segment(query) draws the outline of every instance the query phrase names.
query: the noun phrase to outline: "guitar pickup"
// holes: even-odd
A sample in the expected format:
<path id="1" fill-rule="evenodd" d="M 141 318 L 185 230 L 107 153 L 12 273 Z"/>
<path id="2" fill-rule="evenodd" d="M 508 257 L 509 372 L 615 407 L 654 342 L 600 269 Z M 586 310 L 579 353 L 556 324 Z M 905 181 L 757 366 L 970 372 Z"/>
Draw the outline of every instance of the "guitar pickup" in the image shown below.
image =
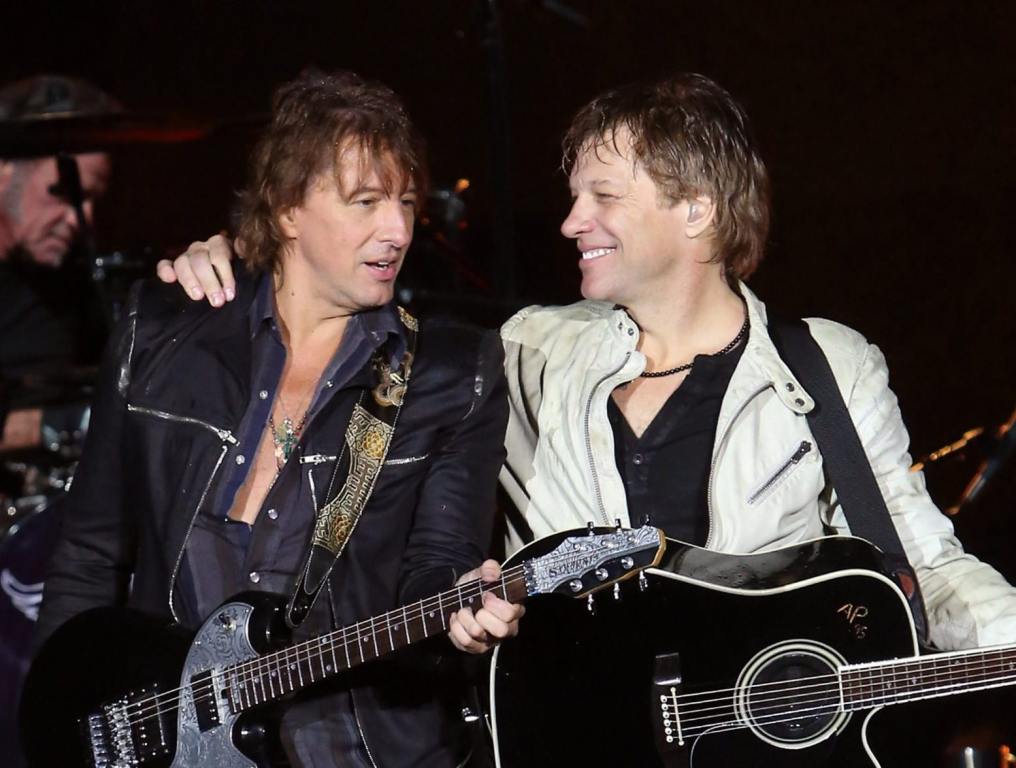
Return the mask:
<path id="1" fill-rule="evenodd" d="M 207 670 L 191 677 L 192 701 L 199 729 L 203 732 L 209 731 L 221 724 L 218 701 L 218 690 L 215 684 L 211 670 Z"/>

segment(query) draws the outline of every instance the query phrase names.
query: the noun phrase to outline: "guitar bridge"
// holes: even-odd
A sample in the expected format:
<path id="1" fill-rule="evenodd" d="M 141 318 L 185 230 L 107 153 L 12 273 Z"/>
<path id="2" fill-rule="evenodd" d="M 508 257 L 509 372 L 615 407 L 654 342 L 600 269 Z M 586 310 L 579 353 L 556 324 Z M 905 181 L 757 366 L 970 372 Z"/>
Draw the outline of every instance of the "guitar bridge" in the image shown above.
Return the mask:
<path id="1" fill-rule="evenodd" d="M 658 654 L 655 659 L 653 681 L 654 708 L 659 714 L 654 719 L 654 728 L 657 744 L 661 754 L 684 746 L 685 742 L 680 712 L 678 706 L 678 693 L 682 685 L 680 653 Z"/>
<path id="2" fill-rule="evenodd" d="M 172 756 L 172 747 L 167 726 L 172 727 L 175 723 L 166 721 L 166 714 L 159 702 L 157 688 L 153 687 L 133 692 L 112 703 L 104 705 L 101 712 L 93 713 L 82 721 L 91 768 L 133 768 L 155 758 Z"/>

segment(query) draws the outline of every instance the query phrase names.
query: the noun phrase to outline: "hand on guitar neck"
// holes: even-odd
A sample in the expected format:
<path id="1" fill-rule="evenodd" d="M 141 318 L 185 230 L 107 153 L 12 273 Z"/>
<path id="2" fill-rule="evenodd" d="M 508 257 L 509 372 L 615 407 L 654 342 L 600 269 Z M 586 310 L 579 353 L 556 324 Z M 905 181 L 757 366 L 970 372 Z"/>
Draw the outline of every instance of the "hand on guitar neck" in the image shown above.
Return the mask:
<path id="1" fill-rule="evenodd" d="M 448 636 L 453 645 L 460 650 L 473 654 L 483 654 L 499 641 L 514 636 L 518 633 L 518 623 L 525 611 L 524 606 L 501 599 L 493 591 L 483 592 L 481 608 L 475 612 L 469 607 L 464 607 L 450 616 Z M 485 582 L 494 582 L 501 578 L 501 566 L 496 560 L 487 560 L 478 567 L 460 577 L 456 586 L 479 579 Z"/>

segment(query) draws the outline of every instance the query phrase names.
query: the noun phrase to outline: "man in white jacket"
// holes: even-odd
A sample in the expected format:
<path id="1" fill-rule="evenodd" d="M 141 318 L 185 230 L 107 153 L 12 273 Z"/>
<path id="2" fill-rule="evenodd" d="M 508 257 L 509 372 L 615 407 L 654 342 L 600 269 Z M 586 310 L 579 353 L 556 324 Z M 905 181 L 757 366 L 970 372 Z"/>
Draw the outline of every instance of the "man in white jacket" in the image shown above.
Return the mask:
<path id="1" fill-rule="evenodd" d="M 507 548 L 510 554 L 529 539 L 592 522 L 637 524 L 646 516 L 674 538 L 729 553 L 758 552 L 849 529 L 806 419 L 815 402 L 781 359 L 769 335 L 765 307 L 744 284 L 762 258 L 769 220 L 768 179 L 742 109 L 722 87 L 699 75 L 679 75 L 657 83 L 632 85 L 605 92 L 580 110 L 566 136 L 564 160 L 574 203 L 560 230 L 577 244 L 585 300 L 565 307 L 528 307 L 502 326 L 511 410 L 502 481 L 518 510 L 509 516 Z M 908 440 L 881 352 L 853 330 L 826 320 L 809 320 L 809 328 L 828 360 L 925 598 L 932 642 L 945 650 L 1016 641 L 1016 592 L 995 570 L 964 552 L 950 524 L 928 497 L 921 474 L 909 472 Z M 164 279 L 175 274 L 192 296 L 221 302 L 226 295 L 210 264 L 229 282 L 227 241 L 214 239 L 193 247 L 173 265 L 159 265 Z"/>

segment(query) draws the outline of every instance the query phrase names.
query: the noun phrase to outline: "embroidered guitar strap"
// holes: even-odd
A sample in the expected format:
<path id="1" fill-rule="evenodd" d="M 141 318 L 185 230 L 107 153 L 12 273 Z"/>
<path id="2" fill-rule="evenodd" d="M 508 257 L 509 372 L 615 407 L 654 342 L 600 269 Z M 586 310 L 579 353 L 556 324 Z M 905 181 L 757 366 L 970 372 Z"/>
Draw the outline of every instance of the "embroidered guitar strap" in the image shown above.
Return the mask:
<path id="1" fill-rule="evenodd" d="M 376 384 L 369 397 L 364 397 L 355 405 L 345 433 L 344 453 L 348 452 L 348 471 L 344 482 L 338 493 L 318 509 L 313 537 L 294 594 L 289 602 L 286 620 L 290 627 L 297 627 L 309 613 L 354 530 L 370 498 L 388 453 L 409 382 L 415 352 L 418 327 L 416 319 L 399 306 L 399 316 L 406 330 L 406 351 L 398 369 L 393 371 L 388 361 L 379 350 L 372 362 Z"/>

